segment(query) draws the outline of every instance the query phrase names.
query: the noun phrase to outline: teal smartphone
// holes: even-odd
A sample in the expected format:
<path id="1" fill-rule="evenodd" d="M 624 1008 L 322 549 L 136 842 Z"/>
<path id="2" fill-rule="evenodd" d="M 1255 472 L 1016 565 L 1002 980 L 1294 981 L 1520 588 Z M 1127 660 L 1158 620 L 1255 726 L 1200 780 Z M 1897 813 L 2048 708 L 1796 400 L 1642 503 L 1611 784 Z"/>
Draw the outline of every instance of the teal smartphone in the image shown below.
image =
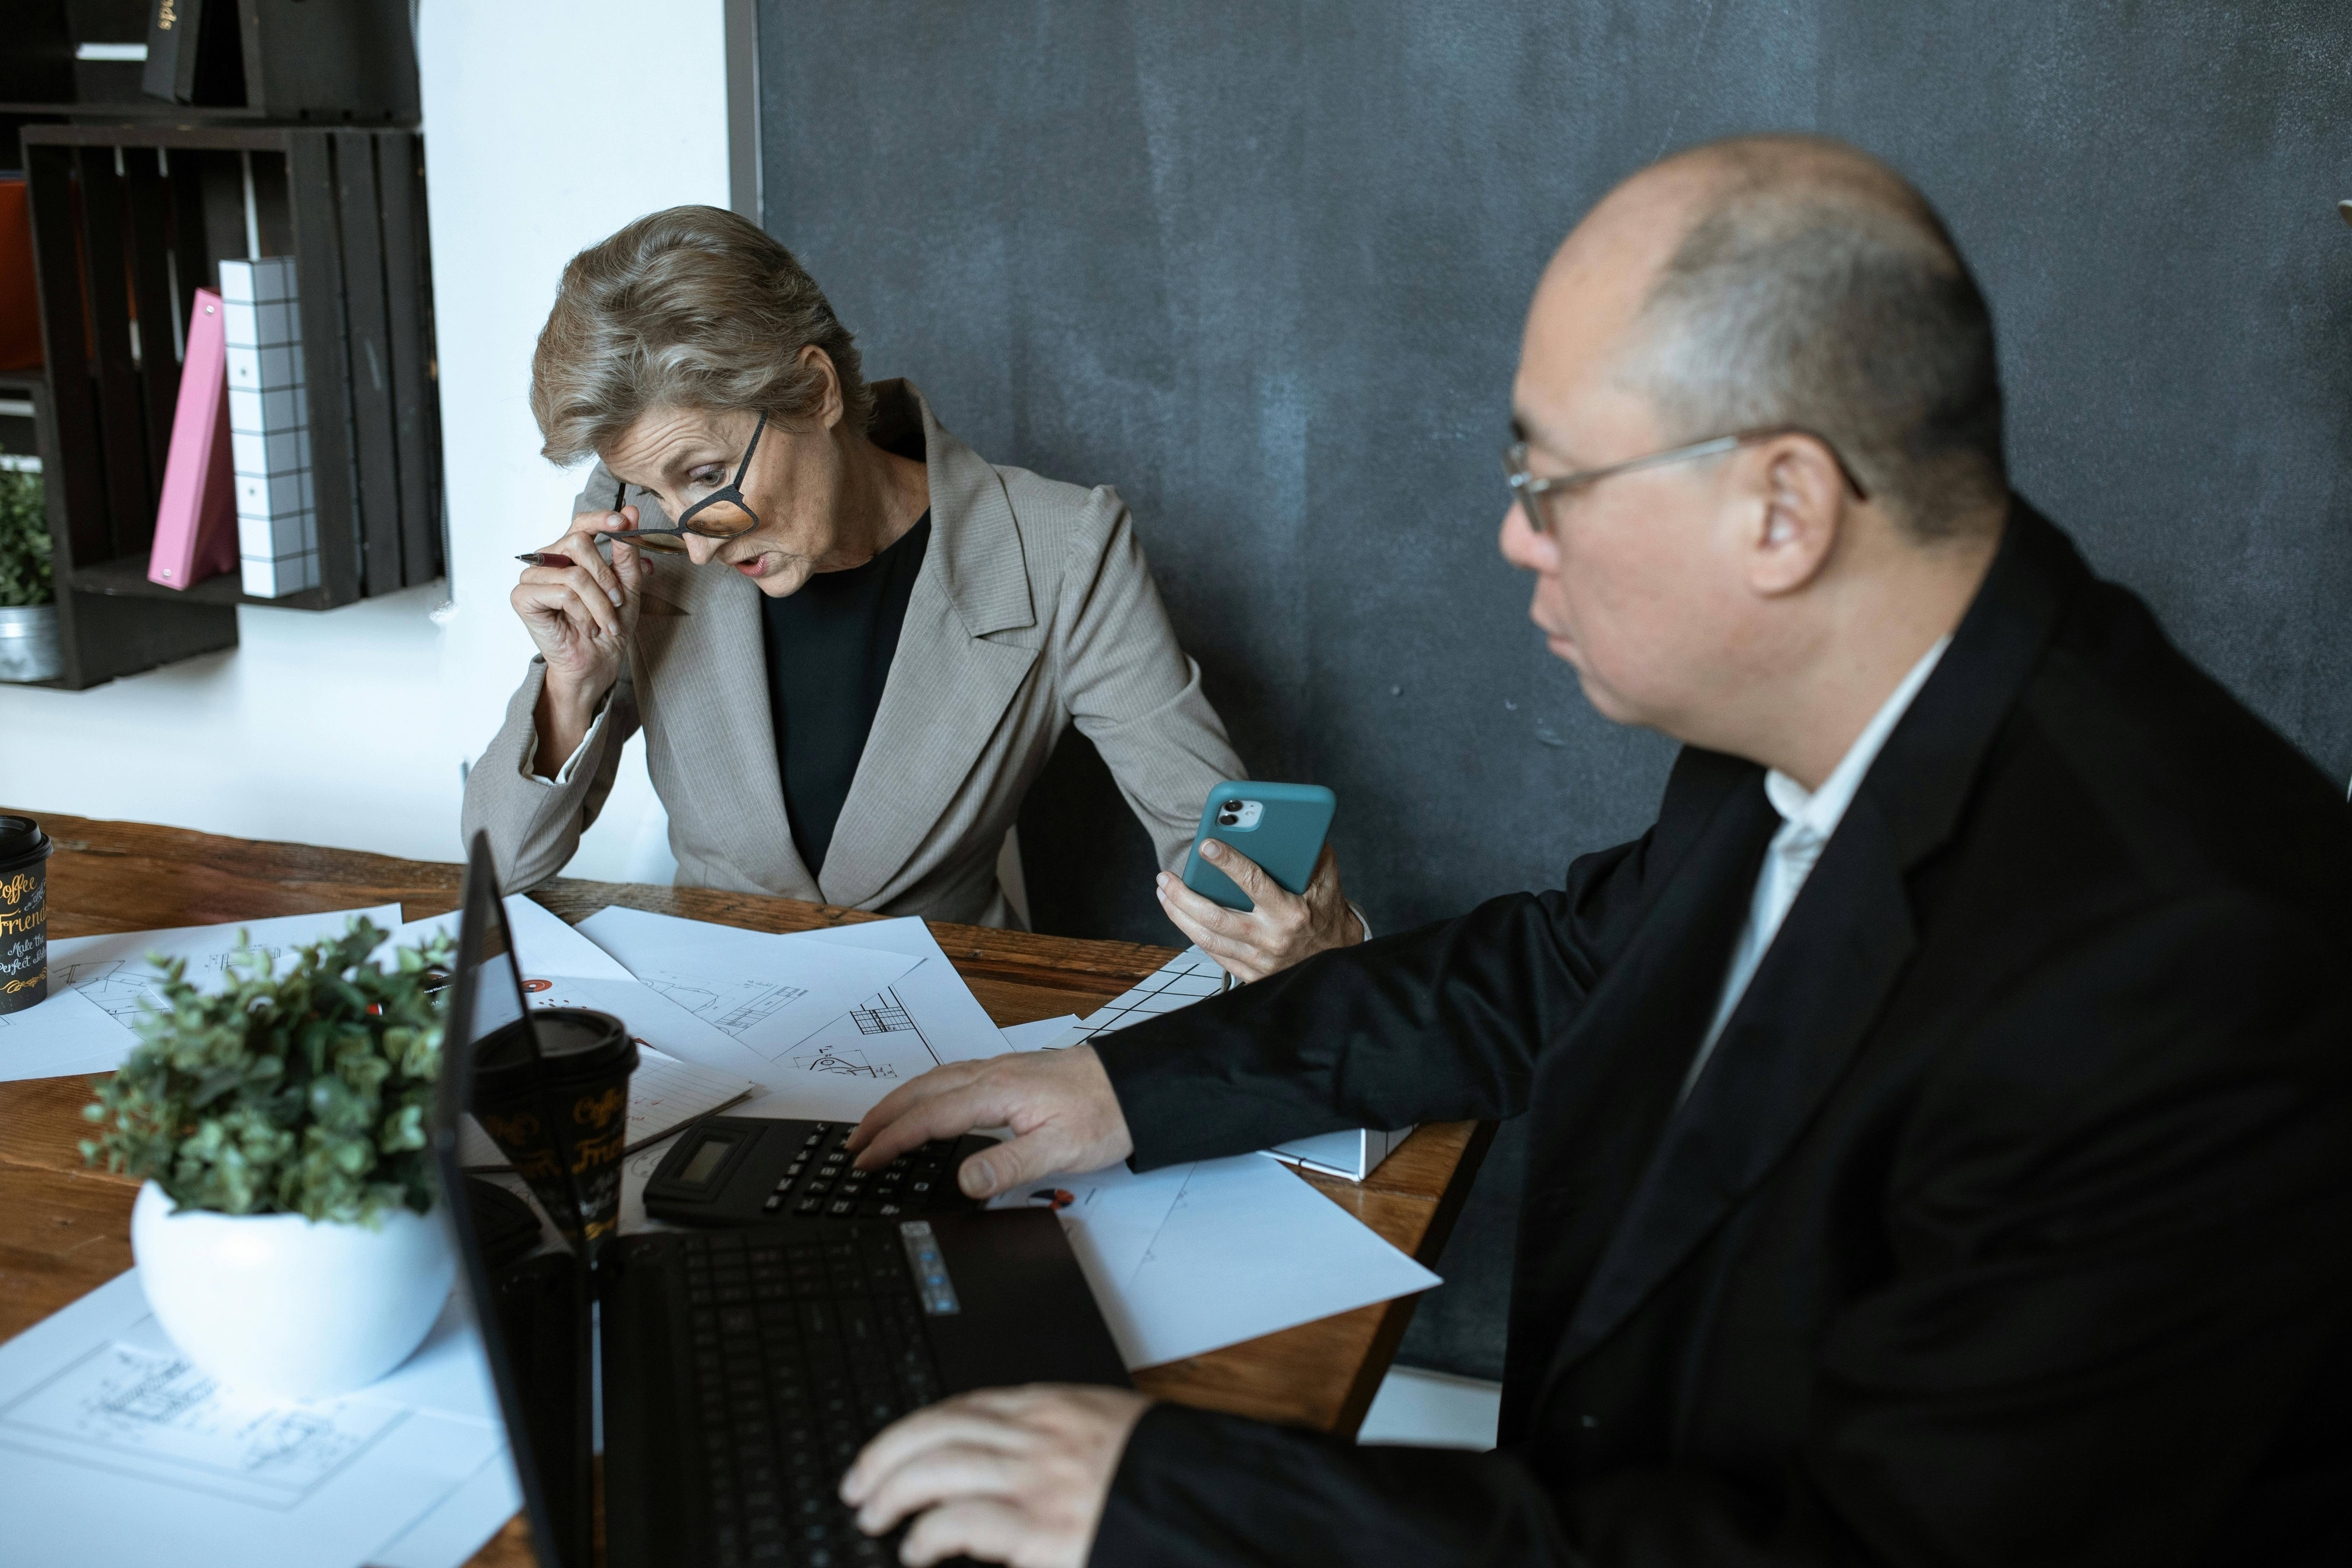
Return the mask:
<path id="1" fill-rule="evenodd" d="M 1226 908 L 1247 912 L 1254 901 L 1221 871 L 1201 856 L 1200 844 L 1213 837 L 1229 845 L 1266 871 L 1277 884 L 1294 894 L 1302 894 L 1309 883 L 1336 808 L 1336 798 L 1329 789 L 1316 785 L 1228 780 L 1210 791 L 1182 879 L 1185 886 Z"/>

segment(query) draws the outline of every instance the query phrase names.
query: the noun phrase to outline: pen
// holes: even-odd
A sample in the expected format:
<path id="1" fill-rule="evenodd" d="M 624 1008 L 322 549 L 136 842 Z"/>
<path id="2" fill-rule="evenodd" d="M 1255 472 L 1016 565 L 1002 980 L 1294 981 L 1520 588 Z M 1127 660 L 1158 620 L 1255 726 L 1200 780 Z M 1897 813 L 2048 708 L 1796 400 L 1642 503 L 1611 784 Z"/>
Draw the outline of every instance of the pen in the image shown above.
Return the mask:
<path id="1" fill-rule="evenodd" d="M 683 553 L 685 547 L 680 538 L 681 529 L 634 530 L 597 535 L 600 544 L 607 540 L 625 539 L 641 549 L 662 552 Z M 554 568 L 569 568 L 576 563 L 571 556 L 558 552 L 542 551 L 520 553 L 515 558 L 524 563 Z M 616 486 L 613 508 L 616 512 L 624 503 L 625 485 Z M 608 558 L 607 553 L 600 550 L 600 558 Z"/>
<path id="2" fill-rule="evenodd" d="M 521 563 L 546 567 L 563 568 L 572 566 L 576 563 L 571 555 L 556 552 L 532 552 L 519 554 L 516 559 Z"/>
<path id="3" fill-rule="evenodd" d="M 630 531 L 597 535 L 599 542 L 615 540 L 626 541 L 637 546 L 641 551 L 667 553 L 684 553 L 685 548 L 673 531 Z M 520 553 L 515 559 L 525 563 L 561 568 L 576 564 L 572 557 L 559 552 L 542 551 Z M 610 560 L 608 552 L 600 550 L 600 558 Z"/>

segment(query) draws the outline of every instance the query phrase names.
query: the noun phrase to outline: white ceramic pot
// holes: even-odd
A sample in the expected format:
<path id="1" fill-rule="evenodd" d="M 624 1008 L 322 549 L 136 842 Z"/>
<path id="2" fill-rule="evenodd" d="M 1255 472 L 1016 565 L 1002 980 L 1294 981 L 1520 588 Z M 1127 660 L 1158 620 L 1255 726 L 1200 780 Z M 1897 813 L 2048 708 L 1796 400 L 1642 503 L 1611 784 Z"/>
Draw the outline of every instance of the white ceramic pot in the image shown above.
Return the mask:
<path id="1" fill-rule="evenodd" d="M 174 1215 L 171 1199 L 152 1181 L 144 1184 L 133 1207 L 131 1241 L 151 1310 L 179 1349 L 206 1373 L 244 1394 L 280 1398 L 320 1398 L 363 1387 L 392 1371 L 423 1342 L 451 1289 L 455 1266 L 440 1219 L 399 1209 L 384 1215 L 377 1227 L 311 1221 L 299 1215 L 231 1215 L 196 1210 Z"/>

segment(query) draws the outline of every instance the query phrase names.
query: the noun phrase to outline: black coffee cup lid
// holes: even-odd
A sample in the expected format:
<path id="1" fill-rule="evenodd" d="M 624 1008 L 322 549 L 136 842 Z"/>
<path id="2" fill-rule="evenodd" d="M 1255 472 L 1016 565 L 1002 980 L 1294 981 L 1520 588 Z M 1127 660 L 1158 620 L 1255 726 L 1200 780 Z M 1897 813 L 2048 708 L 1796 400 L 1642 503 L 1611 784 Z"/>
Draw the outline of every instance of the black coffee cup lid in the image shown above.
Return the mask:
<path id="1" fill-rule="evenodd" d="M 46 856 L 52 847 L 36 820 L 26 816 L 0 814 L 0 866 L 22 859 Z"/>
<path id="2" fill-rule="evenodd" d="M 582 1008 L 531 1009 L 528 1020 L 516 1020 L 480 1043 L 476 1058 L 477 1086 L 499 1095 L 513 1092 L 513 1085 L 530 1083 L 542 1069 L 551 1081 L 567 1083 L 593 1079 L 618 1069 L 624 1077 L 636 1067 L 638 1049 L 622 1019 L 600 1011 Z"/>

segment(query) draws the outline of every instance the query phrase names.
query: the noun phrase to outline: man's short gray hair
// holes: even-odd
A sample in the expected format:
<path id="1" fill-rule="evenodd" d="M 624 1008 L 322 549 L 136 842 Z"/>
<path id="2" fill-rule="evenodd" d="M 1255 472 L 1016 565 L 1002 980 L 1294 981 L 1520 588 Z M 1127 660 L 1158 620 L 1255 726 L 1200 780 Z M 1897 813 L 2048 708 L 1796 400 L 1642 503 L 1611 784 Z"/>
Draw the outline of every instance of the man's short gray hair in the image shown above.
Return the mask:
<path id="1" fill-rule="evenodd" d="M 549 459 L 564 466 L 605 449 L 651 407 L 757 412 L 790 419 L 814 415 L 823 394 L 823 376 L 797 361 L 800 349 L 814 343 L 831 360 L 839 381 L 847 428 L 863 432 L 872 419 L 873 395 L 861 375 L 858 352 L 819 287 L 786 247 L 745 218 L 711 206 L 688 205 L 648 215 L 574 257 L 564 268 L 556 300 L 534 353 L 530 401 Z"/>
<path id="2" fill-rule="evenodd" d="M 1826 438 L 1915 539 L 1948 537 L 2006 494 L 2001 400 L 1990 310 L 1947 230 L 1927 201 L 1898 178 L 1774 178 L 1787 168 L 1748 169 L 1735 153 L 1713 199 L 1663 269 L 1643 310 L 1643 342 L 1629 365 L 1629 378 L 1654 399 L 1677 441 L 1783 424 L 1801 425 Z"/>

